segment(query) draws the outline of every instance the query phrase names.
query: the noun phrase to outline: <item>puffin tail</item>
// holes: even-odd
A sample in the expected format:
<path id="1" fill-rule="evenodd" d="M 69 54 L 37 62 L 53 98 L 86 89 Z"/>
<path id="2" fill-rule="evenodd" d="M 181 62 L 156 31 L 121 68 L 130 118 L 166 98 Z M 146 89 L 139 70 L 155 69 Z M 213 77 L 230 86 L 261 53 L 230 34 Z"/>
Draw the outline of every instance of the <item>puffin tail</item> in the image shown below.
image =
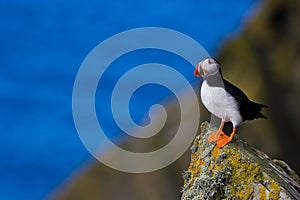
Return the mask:
<path id="1" fill-rule="evenodd" d="M 267 119 L 267 117 L 261 113 L 261 112 L 263 108 L 267 108 L 269 106 L 262 104 L 251 101 L 252 112 L 253 116 L 252 114 L 253 119 L 262 118 Z"/>

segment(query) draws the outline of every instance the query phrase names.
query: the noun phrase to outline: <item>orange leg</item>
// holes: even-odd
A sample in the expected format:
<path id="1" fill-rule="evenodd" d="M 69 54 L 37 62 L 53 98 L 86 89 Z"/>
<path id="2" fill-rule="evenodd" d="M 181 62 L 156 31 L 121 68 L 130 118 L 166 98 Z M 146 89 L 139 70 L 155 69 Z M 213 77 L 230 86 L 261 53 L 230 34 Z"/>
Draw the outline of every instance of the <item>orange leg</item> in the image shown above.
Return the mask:
<path id="1" fill-rule="evenodd" d="M 223 147 L 232 140 L 235 134 L 236 130 L 236 128 L 233 128 L 233 130 L 230 136 L 229 137 L 225 135 L 226 134 L 220 136 L 217 141 L 217 147 L 221 148 Z"/>
<path id="2" fill-rule="evenodd" d="M 224 135 L 226 136 L 224 132 L 222 131 L 224 124 L 224 120 L 222 120 L 218 130 L 210 135 L 208 138 L 208 142 L 214 142 L 219 140 L 219 136 L 220 137 Z"/>

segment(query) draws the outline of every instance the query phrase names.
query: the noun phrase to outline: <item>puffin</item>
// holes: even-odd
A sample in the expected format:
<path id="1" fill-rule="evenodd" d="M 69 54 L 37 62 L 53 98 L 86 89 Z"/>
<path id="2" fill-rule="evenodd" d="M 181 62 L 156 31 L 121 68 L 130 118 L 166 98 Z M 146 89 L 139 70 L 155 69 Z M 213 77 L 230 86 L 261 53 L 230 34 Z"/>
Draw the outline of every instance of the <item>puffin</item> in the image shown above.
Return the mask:
<path id="1" fill-rule="evenodd" d="M 209 112 L 221 120 L 220 126 L 217 131 L 211 134 L 208 138 L 208 142 L 216 142 L 218 148 L 222 148 L 223 147 L 232 140 L 236 132 L 236 128 L 243 122 L 261 118 L 267 119 L 268 118 L 261 113 L 262 109 L 267 107 L 266 105 L 259 103 L 253 101 L 249 99 L 243 91 L 228 81 L 224 79 L 221 70 L 220 66 L 216 60 L 212 58 L 207 58 L 199 62 L 195 69 L 194 74 L 197 77 L 202 77 L 203 79 L 201 90 L 201 99 L 203 104 Z M 223 127 L 225 122 L 231 122 L 233 126 L 230 136 L 227 136 L 223 131 Z"/>

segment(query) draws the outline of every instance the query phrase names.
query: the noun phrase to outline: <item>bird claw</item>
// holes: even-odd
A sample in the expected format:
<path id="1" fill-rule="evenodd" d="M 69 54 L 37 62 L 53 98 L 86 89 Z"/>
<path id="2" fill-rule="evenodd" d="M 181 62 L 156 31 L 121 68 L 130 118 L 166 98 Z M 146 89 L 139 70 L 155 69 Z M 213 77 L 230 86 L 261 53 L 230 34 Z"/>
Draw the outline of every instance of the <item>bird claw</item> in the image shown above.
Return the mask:
<path id="1" fill-rule="evenodd" d="M 232 140 L 232 137 L 229 137 L 225 135 L 221 136 L 220 136 L 217 141 L 217 147 L 220 148 L 224 147 L 224 146 Z"/>
<path id="2" fill-rule="evenodd" d="M 233 130 L 231 134 L 229 135 L 231 136 L 228 136 L 224 134 L 219 137 L 217 141 L 217 147 L 220 148 L 224 147 L 227 143 L 231 142 L 235 134 L 236 130 L 236 128 L 233 128 Z"/>
<path id="3" fill-rule="evenodd" d="M 220 137 L 225 136 L 226 136 L 224 132 L 221 130 L 219 130 L 215 132 L 210 135 L 207 140 L 209 141 L 207 142 L 213 142 L 218 141 Z"/>
<path id="4" fill-rule="evenodd" d="M 209 136 L 207 140 L 209 141 L 207 142 L 217 142 L 217 147 L 220 148 L 224 147 L 225 145 L 231 141 L 232 141 L 233 138 L 235 134 L 236 130 L 235 128 L 234 128 L 230 136 L 228 136 L 220 129 L 217 131 L 213 133 Z"/>

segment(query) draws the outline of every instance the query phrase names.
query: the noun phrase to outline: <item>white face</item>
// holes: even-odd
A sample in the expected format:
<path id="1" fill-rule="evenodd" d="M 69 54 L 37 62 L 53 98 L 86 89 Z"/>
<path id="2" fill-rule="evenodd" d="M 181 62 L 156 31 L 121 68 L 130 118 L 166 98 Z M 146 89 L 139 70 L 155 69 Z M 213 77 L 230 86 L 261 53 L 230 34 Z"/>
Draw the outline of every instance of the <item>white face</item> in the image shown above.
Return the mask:
<path id="1" fill-rule="evenodd" d="M 207 58 L 203 60 L 197 65 L 197 66 L 195 70 L 195 76 L 200 76 L 204 77 L 204 78 L 215 74 L 219 72 L 219 67 L 220 67 L 216 60 L 215 60 L 212 58 Z"/>

